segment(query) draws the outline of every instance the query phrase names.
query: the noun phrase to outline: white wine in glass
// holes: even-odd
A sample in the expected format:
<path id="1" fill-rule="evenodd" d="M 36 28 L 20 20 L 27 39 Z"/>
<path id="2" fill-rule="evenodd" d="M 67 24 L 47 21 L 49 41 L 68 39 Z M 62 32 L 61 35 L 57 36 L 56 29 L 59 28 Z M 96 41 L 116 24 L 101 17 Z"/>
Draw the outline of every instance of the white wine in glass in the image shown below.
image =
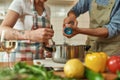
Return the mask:
<path id="1" fill-rule="evenodd" d="M 11 68 L 10 59 L 9 61 L 10 55 L 10 53 L 14 51 L 16 49 L 17 45 L 17 41 L 13 40 L 8 40 L 10 41 L 3 41 L 2 44 L 2 48 L 5 49 L 3 50 L 7 52 L 8 56 L 8 67 Z"/>

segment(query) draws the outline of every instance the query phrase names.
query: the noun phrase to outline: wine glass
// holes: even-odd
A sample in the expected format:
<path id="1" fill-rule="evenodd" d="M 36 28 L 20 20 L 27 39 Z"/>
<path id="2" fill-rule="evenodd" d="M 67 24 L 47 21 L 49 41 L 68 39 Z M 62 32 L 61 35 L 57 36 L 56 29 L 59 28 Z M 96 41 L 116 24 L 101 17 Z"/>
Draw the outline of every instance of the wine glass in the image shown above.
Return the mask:
<path id="1" fill-rule="evenodd" d="M 8 56 L 8 67 L 11 68 L 10 55 L 10 53 L 14 51 L 16 49 L 17 45 L 17 41 L 13 40 L 9 40 L 7 41 L 3 41 L 2 44 L 2 48 L 7 52 Z"/>
<path id="2" fill-rule="evenodd" d="M 7 52 L 8 56 L 8 67 L 11 68 L 13 68 L 11 66 L 10 57 L 10 53 L 16 49 L 17 47 L 17 41 L 15 40 L 4 40 L 4 37 L 5 31 L 2 31 L 0 44 L 1 48 L 6 52 Z"/>

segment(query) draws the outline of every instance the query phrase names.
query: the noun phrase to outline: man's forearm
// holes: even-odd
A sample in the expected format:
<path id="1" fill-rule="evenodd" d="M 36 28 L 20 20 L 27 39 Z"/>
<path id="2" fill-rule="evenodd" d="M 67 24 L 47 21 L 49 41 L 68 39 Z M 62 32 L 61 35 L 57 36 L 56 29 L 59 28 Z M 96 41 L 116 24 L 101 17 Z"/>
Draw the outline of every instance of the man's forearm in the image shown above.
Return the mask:
<path id="1" fill-rule="evenodd" d="M 83 34 L 93 36 L 104 38 L 107 38 L 108 36 L 108 29 L 106 28 L 97 28 L 93 29 L 87 28 L 80 28 L 76 30 L 78 34 Z"/>
<path id="2" fill-rule="evenodd" d="M 26 40 L 30 39 L 29 32 L 30 34 L 30 31 L 18 30 L 12 28 L 6 27 L 0 27 L 0 33 L 4 30 L 5 32 L 5 39 L 8 40 Z M 1 35 L 2 34 L 0 34 L 0 35 Z"/>

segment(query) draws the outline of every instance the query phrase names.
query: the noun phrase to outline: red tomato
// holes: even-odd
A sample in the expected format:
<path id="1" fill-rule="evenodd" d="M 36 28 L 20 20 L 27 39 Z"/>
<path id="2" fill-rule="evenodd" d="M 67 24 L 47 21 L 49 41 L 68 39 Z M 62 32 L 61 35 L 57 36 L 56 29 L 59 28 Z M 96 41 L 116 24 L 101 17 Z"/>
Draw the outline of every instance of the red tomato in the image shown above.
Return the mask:
<path id="1" fill-rule="evenodd" d="M 108 59 L 107 64 L 108 70 L 113 73 L 117 73 L 116 72 L 118 69 L 120 72 L 120 56 L 112 56 Z"/>

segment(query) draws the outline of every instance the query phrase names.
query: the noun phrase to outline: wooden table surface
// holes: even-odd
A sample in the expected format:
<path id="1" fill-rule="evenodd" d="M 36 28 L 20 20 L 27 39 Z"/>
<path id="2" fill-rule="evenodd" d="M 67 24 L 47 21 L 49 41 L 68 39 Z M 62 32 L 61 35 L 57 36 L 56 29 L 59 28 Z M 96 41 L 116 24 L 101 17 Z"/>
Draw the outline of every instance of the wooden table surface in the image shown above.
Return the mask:
<path id="1" fill-rule="evenodd" d="M 11 63 L 5 62 L 0 62 L 0 68 L 3 68 L 11 66 L 11 67 L 15 65 L 14 64 L 18 63 L 16 62 L 9 62 Z M 30 65 L 33 65 L 33 62 L 31 61 L 23 61 Z"/>
<path id="2" fill-rule="evenodd" d="M 110 73 L 104 73 L 102 74 L 105 80 L 113 80 L 118 76 L 116 74 Z M 64 72 L 60 71 L 62 72 L 54 72 L 55 75 L 58 75 L 62 77 L 66 77 L 65 76 Z M 85 80 L 87 79 L 82 79 Z"/>
<path id="3" fill-rule="evenodd" d="M 113 80 L 118 76 L 116 74 L 110 73 L 103 73 L 102 75 L 104 76 L 105 80 Z M 62 76 L 60 77 L 65 77 L 65 75 L 63 71 L 55 71 L 54 74 L 57 75 Z M 7 67 L 8 67 L 8 63 L 6 62 L 0 62 L 0 67 L 4 68 Z M 33 62 L 31 61 L 23 61 L 30 65 L 33 65 Z M 15 63 L 10 63 L 12 67 Z"/>

